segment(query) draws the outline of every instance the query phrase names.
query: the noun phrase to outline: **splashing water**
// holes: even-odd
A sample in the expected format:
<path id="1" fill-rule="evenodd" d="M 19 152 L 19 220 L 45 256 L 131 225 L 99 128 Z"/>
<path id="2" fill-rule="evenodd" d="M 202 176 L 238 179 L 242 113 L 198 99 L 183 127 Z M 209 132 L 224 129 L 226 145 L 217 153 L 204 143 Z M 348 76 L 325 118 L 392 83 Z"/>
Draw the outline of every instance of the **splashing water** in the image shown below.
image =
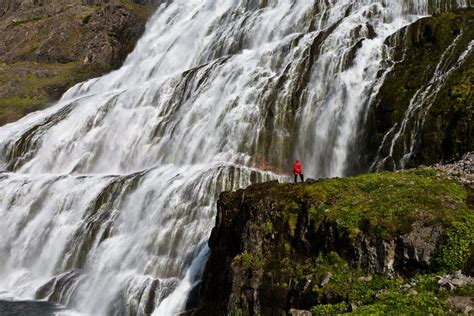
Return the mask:
<path id="1" fill-rule="evenodd" d="M 148 24 L 146 32 L 122 68 L 102 77 L 79 84 L 68 91 L 56 105 L 0 129 L 0 180 L 0 289 L 16 297 L 45 299 L 63 304 L 85 314 L 140 314 L 171 315 L 184 309 L 187 297 L 199 280 L 207 255 L 206 243 L 214 221 L 216 200 L 220 192 L 244 187 L 252 183 L 283 178 L 294 158 L 300 158 L 306 166 L 305 174 L 316 177 L 344 175 L 351 172 L 348 148 L 353 140 L 360 119 L 380 84 L 379 71 L 389 71 L 390 48 L 384 44 L 387 37 L 421 17 L 444 8 L 427 0 L 407 1 L 208 0 L 175 0 L 159 8 Z"/>

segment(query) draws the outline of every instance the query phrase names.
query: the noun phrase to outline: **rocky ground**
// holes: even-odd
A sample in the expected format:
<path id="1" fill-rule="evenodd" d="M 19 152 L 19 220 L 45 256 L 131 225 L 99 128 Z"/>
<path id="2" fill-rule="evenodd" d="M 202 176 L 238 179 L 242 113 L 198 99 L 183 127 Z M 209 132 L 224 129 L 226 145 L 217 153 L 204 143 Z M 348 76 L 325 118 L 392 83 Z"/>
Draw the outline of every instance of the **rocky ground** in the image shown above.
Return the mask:
<path id="1" fill-rule="evenodd" d="M 470 186 L 474 189 L 474 151 L 469 153 L 465 154 L 463 158 L 459 161 L 451 163 L 445 164 L 437 164 L 433 167 L 441 172 L 442 176 L 447 176 L 458 180 L 466 185 Z"/>
<path id="2" fill-rule="evenodd" d="M 211 252 L 201 288 L 201 305 L 192 312 L 197 315 L 282 315 L 330 315 L 348 313 L 363 315 L 403 314 L 440 315 L 471 312 L 473 307 L 474 283 L 470 276 L 474 275 L 474 215 L 473 190 L 435 168 L 419 168 L 414 170 L 368 174 L 350 178 L 320 180 L 313 183 L 297 184 L 281 184 L 274 182 L 255 185 L 241 191 L 224 193 L 220 196 L 216 223 L 209 242 Z"/>
<path id="3" fill-rule="evenodd" d="M 70 87 L 78 82 L 97 76 L 119 67 L 143 32 L 147 20 L 161 0 L 6 0 L 0 2 L 0 77 L 0 125 L 11 122 L 32 111 L 39 109 L 56 100 Z"/>

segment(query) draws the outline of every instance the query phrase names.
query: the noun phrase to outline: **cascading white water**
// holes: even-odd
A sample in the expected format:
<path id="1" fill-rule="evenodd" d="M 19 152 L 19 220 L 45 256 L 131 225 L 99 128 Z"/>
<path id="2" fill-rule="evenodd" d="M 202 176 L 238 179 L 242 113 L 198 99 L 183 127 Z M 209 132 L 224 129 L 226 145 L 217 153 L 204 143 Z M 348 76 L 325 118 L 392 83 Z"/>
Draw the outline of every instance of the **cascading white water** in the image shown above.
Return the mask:
<path id="1" fill-rule="evenodd" d="M 380 84 L 379 70 L 387 70 L 386 62 L 390 55 L 384 41 L 390 34 L 434 10 L 429 0 L 407 1 L 343 0 L 339 1 L 277 0 L 175 0 L 160 7 L 149 23 L 145 34 L 122 68 L 105 76 L 78 85 L 68 91 L 56 105 L 0 129 L 0 166 L 7 171 L 0 175 L 0 290 L 17 297 L 36 297 L 62 303 L 82 313 L 98 315 L 111 314 L 143 314 L 170 315 L 183 309 L 190 291 L 199 279 L 207 253 L 206 242 L 214 222 L 215 202 L 220 192 L 245 187 L 251 183 L 282 177 L 274 172 L 289 170 L 292 158 L 302 158 L 306 174 L 314 177 L 342 175 L 347 172 L 348 151 L 358 120 Z"/>

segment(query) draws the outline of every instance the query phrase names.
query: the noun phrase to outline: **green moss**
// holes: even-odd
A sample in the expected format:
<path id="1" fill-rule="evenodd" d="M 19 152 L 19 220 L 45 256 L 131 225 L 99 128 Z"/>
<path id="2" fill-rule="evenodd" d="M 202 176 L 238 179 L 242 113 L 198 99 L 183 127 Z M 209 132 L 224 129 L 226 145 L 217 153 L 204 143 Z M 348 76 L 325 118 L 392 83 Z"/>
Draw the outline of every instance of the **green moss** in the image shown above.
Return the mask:
<path id="1" fill-rule="evenodd" d="M 136 42 L 140 27 L 126 27 L 115 32 L 119 43 L 118 50 L 109 64 L 89 63 L 83 63 L 84 56 L 77 51 L 84 51 L 84 32 L 91 32 L 89 28 L 85 27 L 99 10 L 103 9 L 105 5 L 97 5 L 93 4 L 67 8 L 60 13 L 72 21 L 70 27 L 60 32 L 29 32 L 27 37 L 20 37 L 14 48 L 10 53 L 12 61 L 7 64 L 0 62 L 0 86 L 4 87 L 0 92 L 1 105 L 0 110 L 0 125 L 14 121 L 28 113 L 58 99 L 62 93 L 75 84 L 82 81 L 99 76 L 112 69 L 119 66 L 121 62 L 133 48 Z M 119 0 L 123 7 L 136 17 L 132 21 L 142 26 L 155 9 L 151 4 L 144 5 L 137 4 L 130 0 Z M 49 14 L 41 17 L 13 21 L 8 27 L 13 28 L 30 23 L 37 22 L 40 28 L 46 30 L 53 30 L 61 17 L 54 14 Z M 46 43 L 52 49 L 47 53 L 43 52 L 39 53 L 38 48 Z M 82 26 L 77 24 L 73 21 L 82 21 Z M 26 26 L 32 29 L 37 24 Z M 45 11 L 54 9 L 48 6 Z M 74 62 L 66 62 L 74 58 Z M 104 36 L 110 36 L 104 32 Z"/>
<path id="2" fill-rule="evenodd" d="M 290 236 L 294 237 L 300 213 L 303 208 L 307 209 L 308 222 L 317 227 L 323 221 L 332 220 L 337 222 L 342 234 L 354 239 L 361 233 L 371 236 L 377 236 L 390 241 L 399 234 L 404 234 L 412 231 L 414 222 L 422 226 L 430 226 L 438 223 L 446 227 L 451 227 L 453 223 L 462 222 L 471 223 L 470 217 L 466 215 L 473 211 L 467 204 L 468 194 L 467 189 L 456 181 L 445 178 L 434 169 L 423 167 L 415 169 L 396 172 L 387 172 L 366 174 L 355 177 L 329 179 L 323 180 L 311 185 L 297 185 L 289 184 L 275 185 L 263 190 L 256 190 L 256 199 L 261 199 L 265 196 L 273 198 L 277 211 L 274 216 L 282 218 L 287 222 L 287 228 Z M 269 226 L 264 230 L 270 230 Z"/>
<path id="3" fill-rule="evenodd" d="M 448 227 L 444 239 L 438 249 L 436 256 L 435 261 L 439 269 L 444 269 L 450 271 L 461 269 L 465 266 L 471 254 L 474 243 L 474 213 L 470 212 L 465 212 L 460 220 L 452 223 Z"/>
<path id="4" fill-rule="evenodd" d="M 12 27 L 13 27 L 28 23 L 35 22 L 44 19 L 44 17 L 34 17 L 34 18 L 22 20 L 14 21 L 9 25 Z"/>
<path id="5" fill-rule="evenodd" d="M 454 292 L 455 295 L 462 296 L 466 296 L 473 297 L 474 299 L 474 284 L 468 284 L 470 285 L 466 285 L 463 287 L 457 288 Z"/>
<path id="6" fill-rule="evenodd" d="M 317 273 L 317 279 L 320 282 L 326 273 L 330 272 L 332 276 L 326 285 L 320 287 L 319 283 L 312 289 L 319 302 L 324 303 L 324 302 L 333 304 L 341 302 L 348 304 L 352 304 L 361 305 L 373 302 L 377 294 L 381 291 L 398 288 L 402 283 L 401 279 L 389 279 L 388 277 L 378 275 L 368 278 L 366 274 L 362 271 L 351 267 L 342 259 L 333 254 L 329 256 L 320 256 L 313 268 Z"/>
<path id="7" fill-rule="evenodd" d="M 257 270 L 263 268 L 266 262 L 263 256 L 256 254 L 252 254 L 248 252 L 245 252 L 235 259 L 240 260 L 240 261 L 244 269 L 248 269 Z"/>
<path id="8" fill-rule="evenodd" d="M 334 304 L 323 304 L 313 307 L 311 310 L 312 315 L 317 316 L 328 316 L 335 315 L 343 313 L 347 310 L 347 305 L 344 301 L 340 303 Z"/>
<path id="9" fill-rule="evenodd" d="M 296 230 L 297 220 L 297 215 L 290 212 L 288 220 L 289 232 L 290 236 L 294 236 Z"/>
<path id="10" fill-rule="evenodd" d="M 0 86 L 8 87 L 12 86 L 15 88 L 7 93 L 0 94 L 0 125 L 17 120 L 21 117 L 30 112 L 36 110 L 59 97 L 61 93 L 78 82 L 97 75 L 104 71 L 104 69 L 95 65 L 84 65 L 76 62 L 66 63 L 56 63 L 46 64 L 38 63 L 23 62 L 14 64 L 0 64 Z M 53 96 L 51 93 L 52 89 L 58 91 Z"/>
<path id="11" fill-rule="evenodd" d="M 43 104 L 47 100 L 43 99 L 35 99 L 28 97 L 23 98 L 19 97 L 12 97 L 8 98 L 0 98 L 0 108 L 5 108 L 10 106 L 13 105 L 17 106 L 21 108 L 27 108 L 25 107 L 35 106 Z"/>
<path id="12" fill-rule="evenodd" d="M 269 235 L 273 233 L 274 232 L 274 228 L 272 222 L 270 221 L 268 221 L 264 224 L 263 229 L 264 233 L 267 235 Z"/>
<path id="13" fill-rule="evenodd" d="M 467 214 L 472 213 L 472 207 L 467 205 L 468 193 L 465 187 L 454 180 L 443 178 L 435 169 L 421 167 L 416 169 L 397 172 L 387 172 L 368 174 L 348 178 L 323 180 L 311 185 L 300 185 L 286 184 L 270 186 L 264 190 L 256 189 L 256 199 L 261 199 L 265 196 L 274 198 L 275 207 L 278 211 L 272 216 L 279 218 L 286 223 L 289 236 L 294 239 L 300 214 L 302 209 L 307 209 L 308 224 L 312 225 L 315 229 L 324 221 L 331 220 L 337 222 L 341 237 L 356 238 L 362 233 L 369 236 L 375 236 L 390 240 L 399 235 L 411 232 L 415 222 L 420 226 L 431 226 L 439 223 L 456 236 L 460 234 L 469 235 L 462 232 L 472 225 L 472 219 Z M 265 223 L 263 227 L 266 233 L 280 229 L 273 224 Z M 463 258 L 456 263 L 456 267 L 464 261 L 467 251 L 465 250 Z M 456 223 L 465 223 L 466 227 L 462 230 Z M 467 249 L 470 245 L 463 241 L 462 246 Z"/>
<path id="14" fill-rule="evenodd" d="M 45 98 L 19 97 L 18 96 L 14 97 L 0 98 L 0 126 L 6 123 L 14 121 L 18 119 L 24 115 L 35 110 L 39 109 L 42 105 L 46 104 L 48 100 Z"/>
<path id="15" fill-rule="evenodd" d="M 397 279 L 393 280 L 386 278 L 383 281 L 385 284 L 384 288 L 378 291 L 375 295 L 373 301 L 368 304 L 358 305 L 357 310 L 352 314 L 359 315 L 383 315 L 392 313 L 395 311 L 399 314 L 422 315 L 426 314 L 441 315 L 445 315 L 448 310 L 447 301 L 447 294 L 438 291 L 437 283 L 437 279 L 435 275 L 418 275 L 416 278 L 405 281 Z"/>
<path id="16" fill-rule="evenodd" d="M 93 15 L 94 14 L 90 14 L 86 15 L 83 19 L 82 23 L 84 24 L 88 24 Z"/>
<path id="17" fill-rule="evenodd" d="M 130 0 L 119 0 L 120 4 L 127 10 L 142 18 L 146 18 L 150 16 L 153 13 L 154 9 L 152 5 L 146 4 L 148 5 L 143 5 L 135 3 Z"/>
<path id="18" fill-rule="evenodd" d="M 354 177 L 321 180 L 312 184 L 266 183 L 254 185 L 243 191 L 222 194 L 220 200 L 220 209 L 225 211 L 222 215 L 222 232 L 230 231 L 244 236 L 242 244 L 234 249 L 248 249 L 234 257 L 233 265 L 241 268 L 242 285 L 250 280 L 259 284 L 260 306 L 276 311 L 285 310 L 288 306 L 311 310 L 314 315 L 331 315 L 348 312 L 354 305 L 358 307 L 353 313 L 361 315 L 378 315 L 395 313 L 423 315 L 428 314 L 439 315 L 449 313 L 447 292 L 438 290 L 437 275 L 444 275 L 446 270 L 455 270 L 466 266 L 474 247 L 471 229 L 474 225 L 472 203 L 468 202 L 468 189 L 455 180 L 448 179 L 439 171 L 431 168 L 422 167 L 412 170 L 366 174 Z M 396 243 L 401 235 L 412 232 L 415 227 L 432 227 L 439 224 L 444 236 L 440 238 L 433 259 L 427 267 L 403 261 L 398 252 L 394 260 L 395 274 L 368 274 L 374 270 L 378 271 L 377 262 L 367 262 L 382 258 L 359 258 L 367 253 L 358 238 L 362 236 L 371 245 L 377 245 L 381 238 Z M 235 223 L 241 224 L 241 214 L 248 222 L 241 231 L 235 232 Z M 324 238 L 326 233 L 339 233 L 341 238 Z M 281 297 L 277 303 L 268 297 Z M 247 212 L 238 212 L 243 207 Z M 463 293 L 470 293 L 470 288 Z"/>
<path id="19" fill-rule="evenodd" d="M 427 225 L 434 223 L 449 223 L 461 216 L 463 210 L 467 209 L 466 203 L 467 195 L 467 190 L 453 180 L 440 180 L 434 170 L 426 168 L 420 168 L 414 170 L 392 173 L 368 174 L 352 178 L 324 180 L 321 185 L 306 186 L 305 191 L 310 196 L 314 194 L 319 200 L 323 196 L 327 196 L 323 206 L 314 205 L 311 212 L 308 212 L 309 217 L 317 223 L 326 218 L 332 219 L 338 222 L 340 227 L 344 228 L 348 236 L 355 238 L 361 231 L 387 239 L 392 239 L 396 234 L 410 232 L 415 221 Z M 320 194 L 323 189 L 326 194 Z M 461 211 L 456 214 L 453 210 Z"/>
<path id="20" fill-rule="evenodd" d="M 422 19 L 395 34 L 389 41 L 395 46 L 395 60 L 399 61 L 388 75 L 378 95 L 372 123 L 374 127 L 370 147 L 377 153 L 386 133 L 395 125 L 400 125 L 413 98 L 418 91 L 424 91 L 428 82 L 433 79 L 434 73 L 443 55 L 452 57 L 446 58 L 442 68 L 455 70 L 450 72 L 443 84 L 425 107 L 427 111 L 426 116 L 416 118 L 424 122 L 418 134 L 415 153 L 410 162 L 410 166 L 435 163 L 444 160 L 458 159 L 466 152 L 474 150 L 474 141 L 472 135 L 473 103 L 474 55 L 468 55 L 463 64 L 456 64 L 456 60 L 463 54 L 474 36 L 474 9 L 458 12 L 449 12 Z M 412 120 L 390 155 L 398 162 L 406 152 L 402 141 L 412 136 L 414 127 L 417 123 Z M 382 156 L 389 156 L 390 140 L 382 150 Z M 450 54 L 445 54 L 450 46 Z"/>
<path id="21" fill-rule="evenodd" d="M 333 275 L 328 283 L 323 286 L 316 286 L 313 290 L 321 303 L 311 309 L 314 315 L 327 315 L 342 314 L 347 313 L 351 304 L 357 306 L 356 310 L 352 312 L 356 315 L 381 315 L 390 314 L 395 311 L 400 314 L 427 314 L 442 315 L 447 312 L 447 293 L 438 291 L 437 276 L 432 274 L 424 275 L 419 275 L 412 279 L 393 278 L 383 275 L 366 276 L 362 271 L 352 268 L 346 264 L 335 264 L 328 258 L 321 257 L 314 269 L 318 271 L 330 271 Z"/>

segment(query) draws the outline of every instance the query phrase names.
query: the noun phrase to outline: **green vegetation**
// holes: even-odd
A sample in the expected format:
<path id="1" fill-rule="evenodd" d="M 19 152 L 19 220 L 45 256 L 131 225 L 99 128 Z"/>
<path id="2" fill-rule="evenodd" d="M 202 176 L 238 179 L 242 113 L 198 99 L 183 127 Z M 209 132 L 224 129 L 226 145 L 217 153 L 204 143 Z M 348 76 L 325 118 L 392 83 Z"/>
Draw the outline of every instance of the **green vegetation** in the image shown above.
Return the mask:
<path id="1" fill-rule="evenodd" d="M 307 210 L 309 222 L 316 228 L 324 220 L 332 220 L 337 221 L 342 233 L 354 239 L 362 232 L 367 235 L 380 237 L 385 240 L 390 240 L 398 234 L 410 233 L 415 222 L 423 226 L 430 226 L 438 223 L 445 225 L 452 236 L 448 241 L 447 247 L 456 242 L 460 243 L 466 251 L 469 246 L 469 241 L 468 227 L 474 227 L 474 220 L 471 209 L 466 205 L 467 195 L 467 190 L 456 181 L 440 178 L 434 169 L 422 168 L 397 172 L 386 172 L 339 179 L 331 179 L 323 180 L 313 185 L 293 185 L 287 184 L 271 187 L 266 194 L 276 197 L 279 209 L 283 211 L 275 216 L 285 216 L 288 222 L 289 234 L 293 236 L 297 223 L 299 210 L 302 208 L 301 201 L 306 202 L 304 206 Z M 454 236 L 462 236 L 460 240 L 456 241 Z"/>
<path id="2" fill-rule="evenodd" d="M 95 21 L 96 14 L 105 8 L 105 4 L 83 4 L 79 2 L 58 10 L 57 4 L 50 2 L 41 7 L 41 16 L 35 16 L 34 5 L 28 6 L 18 12 L 12 11 L 6 16 L 5 23 L 0 23 L 0 37 L 5 38 L 5 44 L 2 48 L 3 53 L 0 59 L 0 126 L 16 120 L 25 115 L 59 99 L 66 90 L 77 83 L 103 74 L 118 67 L 133 48 L 144 27 L 146 21 L 155 9 L 151 4 L 137 4 L 130 0 L 113 0 L 108 3 L 122 6 L 129 14 L 123 16 L 112 14 L 100 15 L 105 20 Z M 89 26 L 95 22 L 100 22 L 100 27 Z"/>
<path id="3" fill-rule="evenodd" d="M 143 5 L 135 3 L 130 0 L 119 0 L 119 2 L 124 8 L 138 16 L 142 18 L 146 18 L 150 16 L 154 11 L 154 8 L 150 5 Z"/>
<path id="4" fill-rule="evenodd" d="M 306 194 L 319 197 L 318 201 L 323 201 L 310 216 L 317 224 L 324 218 L 329 218 L 337 221 L 353 239 L 362 231 L 389 240 L 397 234 L 410 232 L 413 223 L 422 221 L 426 225 L 437 223 L 449 223 L 456 219 L 461 219 L 467 210 L 466 203 L 467 195 L 466 191 L 461 185 L 449 180 L 439 180 L 433 170 L 427 169 L 419 169 L 412 171 L 407 171 L 396 173 L 389 173 L 369 174 L 353 178 L 324 180 L 321 185 L 306 187 Z"/>
<path id="5" fill-rule="evenodd" d="M 267 293 L 295 293 L 305 305 L 298 307 L 311 310 L 314 315 L 331 315 L 351 312 L 357 315 L 381 315 L 396 312 L 402 314 L 425 314 L 442 315 L 451 311 L 448 303 L 449 295 L 458 295 L 439 289 L 437 277 L 466 267 L 474 248 L 474 210 L 468 200 L 468 189 L 455 180 L 446 178 L 441 172 L 431 168 L 421 167 L 412 170 L 366 174 L 355 177 L 318 180 L 315 184 L 285 184 L 269 183 L 250 186 L 241 196 L 236 193 L 225 193 L 220 198 L 221 207 L 230 211 L 224 215 L 223 230 L 234 231 L 240 208 L 237 203 L 242 203 L 250 214 L 249 225 L 244 231 L 247 245 L 242 249 L 253 249 L 237 254 L 232 261 L 247 276 L 263 275 L 261 292 Z M 394 252 L 392 259 L 380 255 L 376 245 L 383 242 L 396 246 L 402 236 L 417 236 L 412 240 L 420 240 L 425 235 L 415 235 L 423 227 L 439 227 L 439 232 L 428 264 L 404 262 L 403 256 Z M 391 260 L 395 263 L 394 270 L 377 268 L 380 260 Z M 272 301 L 267 304 L 282 304 L 271 308 L 284 311 L 286 306 L 284 301 L 276 303 Z M 458 290 L 460 294 L 472 295 L 472 286 Z M 363 240 L 375 249 L 364 251 Z M 247 284 L 244 276 L 238 276 L 243 284 Z"/>
<path id="6" fill-rule="evenodd" d="M 405 279 L 398 277 L 390 277 L 383 275 L 367 275 L 363 271 L 352 268 L 346 263 L 334 264 L 334 259 L 321 258 L 314 268 L 317 271 L 330 271 L 333 275 L 328 284 L 321 286 L 316 286 L 313 290 L 319 302 L 323 302 L 329 297 L 338 303 L 325 303 L 317 305 L 312 308 L 313 315 L 327 315 L 342 314 L 350 311 L 350 305 L 357 307 L 351 312 L 357 315 L 384 315 L 396 311 L 401 314 L 419 314 L 430 313 L 436 315 L 443 315 L 447 310 L 447 292 L 438 290 L 436 274 L 418 275 L 413 278 Z"/>
<path id="7" fill-rule="evenodd" d="M 382 290 L 380 295 L 376 297 L 374 302 L 362 306 L 355 311 L 354 315 L 384 315 L 392 313 L 395 311 L 399 314 L 412 315 L 432 314 L 433 315 L 446 315 L 448 308 L 446 300 L 447 294 L 436 290 L 436 278 L 433 276 L 422 276 L 420 283 L 409 290 L 403 289 L 402 286 L 397 288 L 392 286 Z"/>
<path id="8" fill-rule="evenodd" d="M 244 252 L 242 255 L 237 257 L 236 260 L 240 261 L 244 269 L 253 269 L 257 270 L 261 268 L 265 265 L 265 259 L 260 255 L 255 255 L 248 252 Z"/>
<path id="9" fill-rule="evenodd" d="M 344 313 L 347 309 L 347 304 L 343 302 L 342 303 L 332 304 L 323 304 L 316 306 L 311 309 L 312 314 L 315 316 L 329 316 Z"/>
<path id="10" fill-rule="evenodd" d="M 86 15 L 83 19 L 82 23 L 84 24 L 88 24 L 93 15 L 94 14 L 90 14 Z"/>
<path id="11" fill-rule="evenodd" d="M 454 222 L 449 225 L 444 239 L 438 249 L 438 252 L 436 258 L 436 263 L 439 268 L 451 271 L 464 267 L 472 252 L 472 248 L 474 244 L 474 213 L 472 211 L 462 214 L 460 219 Z"/>
<path id="12" fill-rule="evenodd" d="M 0 64 L 0 86 L 5 87 L 5 92 L 0 97 L 0 126 L 18 119 L 28 113 L 38 109 L 50 102 L 60 97 L 61 93 L 76 83 L 98 75 L 105 70 L 101 66 L 93 65 L 83 65 L 77 62 L 63 63 L 52 63 L 48 64 L 42 63 L 23 62 L 14 64 Z"/>
<path id="13" fill-rule="evenodd" d="M 474 285 L 472 284 L 459 288 L 454 291 L 454 294 L 461 296 L 467 296 L 474 297 Z"/>
<path id="14" fill-rule="evenodd" d="M 234 316 L 243 316 L 243 312 L 242 309 L 238 309 L 234 312 Z"/>
<path id="15" fill-rule="evenodd" d="M 17 97 L 12 97 L 8 98 L 0 98 L 0 125 L 19 119 L 22 116 L 39 108 L 44 105 L 49 101 L 45 98 L 35 98 L 27 97 L 23 98 Z"/>
<path id="16" fill-rule="evenodd" d="M 9 25 L 12 27 L 18 26 L 20 25 L 37 21 L 44 19 L 44 17 L 34 17 L 34 18 L 22 20 L 14 21 Z"/>

